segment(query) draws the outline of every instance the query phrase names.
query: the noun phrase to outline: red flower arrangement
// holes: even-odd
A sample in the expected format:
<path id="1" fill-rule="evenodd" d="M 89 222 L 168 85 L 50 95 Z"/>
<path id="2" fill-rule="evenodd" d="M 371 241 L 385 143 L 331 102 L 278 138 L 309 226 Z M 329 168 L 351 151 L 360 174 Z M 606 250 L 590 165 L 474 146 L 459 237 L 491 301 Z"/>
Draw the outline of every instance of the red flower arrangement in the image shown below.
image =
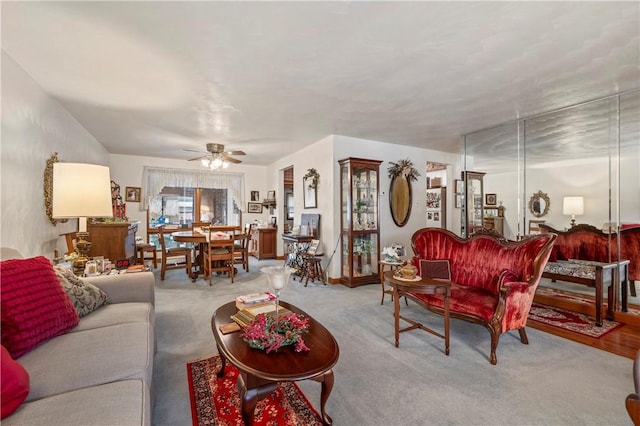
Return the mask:
<path id="1" fill-rule="evenodd" d="M 259 314 L 252 323 L 246 326 L 240 336 L 250 347 L 264 350 L 268 353 L 275 351 L 284 346 L 291 345 L 295 345 L 295 351 L 298 352 L 311 350 L 306 345 L 302 337 L 308 330 L 309 319 L 299 314 L 289 313 L 278 317 L 277 322 L 275 317 Z"/>

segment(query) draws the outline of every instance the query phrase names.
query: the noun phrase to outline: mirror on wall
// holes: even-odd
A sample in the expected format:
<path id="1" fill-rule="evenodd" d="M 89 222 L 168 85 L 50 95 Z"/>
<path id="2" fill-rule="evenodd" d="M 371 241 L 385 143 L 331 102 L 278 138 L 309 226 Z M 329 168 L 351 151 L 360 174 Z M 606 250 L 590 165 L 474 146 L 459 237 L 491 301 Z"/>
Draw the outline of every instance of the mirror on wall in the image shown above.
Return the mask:
<path id="1" fill-rule="evenodd" d="M 568 197 L 584 197 L 584 213 L 578 217 L 578 221 L 602 229 L 605 223 L 626 223 L 639 221 L 640 201 L 637 195 L 637 183 L 640 179 L 639 117 L 640 91 L 635 91 L 584 103 L 499 126 L 464 135 L 464 169 L 484 172 L 484 193 L 495 193 L 504 206 L 504 236 L 509 239 L 518 239 L 528 234 L 528 222 L 544 216 L 545 222 L 559 231 L 571 227 L 571 216 L 563 214 L 563 198 Z"/>
<path id="2" fill-rule="evenodd" d="M 529 210 L 532 215 L 538 218 L 547 215 L 549 211 L 550 207 L 550 201 L 549 196 L 541 191 L 539 191 L 532 195 L 529 201 Z"/>

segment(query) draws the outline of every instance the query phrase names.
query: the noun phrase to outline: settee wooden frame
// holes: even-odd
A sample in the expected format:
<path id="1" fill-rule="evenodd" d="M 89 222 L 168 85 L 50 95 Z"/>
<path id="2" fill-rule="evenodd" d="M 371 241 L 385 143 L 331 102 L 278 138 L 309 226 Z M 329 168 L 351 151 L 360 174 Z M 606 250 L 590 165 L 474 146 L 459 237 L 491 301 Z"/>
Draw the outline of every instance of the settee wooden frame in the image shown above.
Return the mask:
<path id="1" fill-rule="evenodd" d="M 485 234 L 480 234 L 464 239 L 447 230 L 438 228 L 424 228 L 415 232 L 412 237 L 412 248 L 415 255 L 412 261 L 417 267 L 421 259 L 449 259 L 440 253 L 434 257 L 424 255 L 416 245 L 416 240 L 426 232 L 439 234 L 464 246 L 481 239 L 488 239 L 508 251 L 520 247 L 531 244 L 537 244 L 541 245 L 533 260 L 533 269 L 530 275 L 517 282 L 508 282 L 511 271 L 505 269 L 499 276 L 496 284 L 497 292 L 496 296 L 497 300 L 496 306 L 488 320 L 478 315 L 458 310 L 453 302 L 456 298 L 454 290 L 451 294 L 451 299 L 449 311 L 450 317 L 482 325 L 489 331 L 491 339 L 490 360 L 491 365 L 497 364 L 497 351 L 500 335 L 510 330 L 517 329 L 522 343 L 528 345 L 528 339 L 525 328 L 528 313 L 531 306 L 536 289 L 550 254 L 555 238 L 555 234 L 539 234 L 520 241 L 508 241 Z M 520 320 L 514 322 L 515 326 L 511 328 L 503 328 L 508 307 L 509 294 L 513 289 L 512 285 L 520 285 L 526 287 L 529 291 L 528 299 Z M 427 310 L 440 315 L 444 315 L 444 310 L 441 306 L 435 305 L 424 300 L 418 294 L 410 298 Z M 451 265 L 452 271 L 452 282 L 455 284 L 455 265 Z"/>

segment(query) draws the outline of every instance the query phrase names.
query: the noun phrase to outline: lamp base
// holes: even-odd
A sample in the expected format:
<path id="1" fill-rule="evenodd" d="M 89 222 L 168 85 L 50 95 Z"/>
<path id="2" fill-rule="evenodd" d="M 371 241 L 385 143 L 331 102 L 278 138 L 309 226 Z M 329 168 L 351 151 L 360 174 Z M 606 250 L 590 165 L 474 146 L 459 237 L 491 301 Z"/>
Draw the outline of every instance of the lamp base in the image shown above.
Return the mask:
<path id="1" fill-rule="evenodd" d="M 88 260 L 88 254 L 91 247 L 91 242 L 86 240 L 89 236 L 89 232 L 79 232 L 75 234 L 77 239 L 76 246 L 77 258 L 73 262 L 73 271 L 76 276 L 80 276 L 84 275 L 85 267 Z"/>

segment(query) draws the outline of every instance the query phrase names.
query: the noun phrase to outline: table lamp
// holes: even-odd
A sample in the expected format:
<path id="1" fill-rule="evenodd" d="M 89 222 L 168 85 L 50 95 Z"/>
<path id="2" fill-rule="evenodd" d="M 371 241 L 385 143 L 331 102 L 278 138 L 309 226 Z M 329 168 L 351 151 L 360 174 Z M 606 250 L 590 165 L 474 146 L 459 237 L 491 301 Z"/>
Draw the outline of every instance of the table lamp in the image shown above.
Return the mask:
<path id="1" fill-rule="evenodd" d="M 91 164 L 57 162 L 53 166 L 52 218 L 79 218 L 79 223 L 78 227 L 79 231 L 76 235 L 76 251 L 78 255 L 73 264 L 73 270 L 75 275 L 82 275 L 88 259 L 87 255 L 91 246 L 87 239 L 90 235 L 87 231 L 87 218 L 112 216 L 112 206 L 109 167 Z"/>
<path id="2" fill-rule="evenodd" d="M 563 215 L 571 215 L 571 227 L 575 226 L 575 216 L 584 214 L 584 200 L 582 196 L 572 196 L 568 197 L 564 197 L 563 202 Z"/>

